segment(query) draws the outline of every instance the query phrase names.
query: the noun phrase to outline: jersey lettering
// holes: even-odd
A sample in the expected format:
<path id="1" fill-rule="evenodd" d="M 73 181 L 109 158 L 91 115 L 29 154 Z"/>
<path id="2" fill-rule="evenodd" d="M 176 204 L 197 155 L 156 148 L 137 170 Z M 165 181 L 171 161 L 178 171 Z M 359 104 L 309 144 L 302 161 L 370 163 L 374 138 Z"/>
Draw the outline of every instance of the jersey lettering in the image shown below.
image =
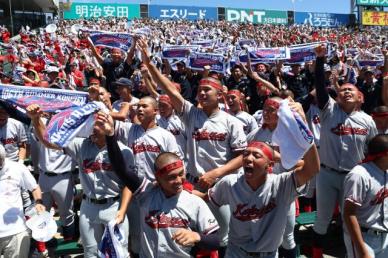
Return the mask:
<path id="1" fill-rule="evenodd" d="M 208 132 L 206 129 L 202 131 L 201 131 L 197 128 L 196 127 L 194 131 L 192 134 L 192 138 L 196 140 L 197 141 L 205 140 L 224 141 L 226 140 L 227 133 Z"/>
<path id="2" fill-rule="evenodd" d="M 368 133 L 368 129 L 362 128 L 355 128 L 347 126 L 343 126 L 345 125 L 340 123 L 337 126 L 337 127 L 331 129 L 332 133 L 333 133 L 339 136 L 346 135 L 367 135 Z"/>
<path id="3" fill-rule="evenodd" d="M 151 152 L 160 153 L 160 151 L 161 151 L 159 146 L 150 145 L 150 144 L 147 145 L 143 143 L 139 144 L 132 144 L 132 148 L 133 152 L 135 155 L 139 153 L 146 152 Z"/>
<path id="4" fill-rule="evenodd" d="M 163 213 L 157 214 L 160 210 L 154 210 L 149 212 L 149 215 L 145 217 L 145 223 L 154 229 L 169 228 L 188 228 L 189 224 L 189 221 L 185 219 L 177 217 L 170 217 Z"/>
<path id="5" fill-rule="evenodd" d="M 82 165 L 84 173 L 93 173 L 100 170 L 112 171 L 113 169 L 111 164 L 109 163 L 101 162 L 90 160 L 89 161 L 88 159 L 83 161 Z"/>
<path id="6" fill-rule="evenodd" d="M 374 198 L 370 203 L 372 205 L 377 205 L 382 203 L 387 196 L 388 198 L 388 189 L 384 187 L 380 189 L 376 194 Z"/>
<path id="7" fill-rule="evenodd" d="M 314 124 L 320 124 L 320 120 L 319 115 L 314 115 L 312 121 Z"/>
<path id="8" fill-rule="evenodd" d="M 256 205 L 252 205 L 252 207 L 247 207 L 248 204 L 238 204 L 235 211 L 233 212 L 233 216 L 237 219 L 241 221 L 250 221 L 260 219 L 266 214 L 272 211 L 276 206 L 276 204 L 272 201 L 265 206 L 261 208 L 256 208 Z"/>
<path id="9" fill-rule="evenodd" d="M 3 145 L 12 144 L 16 143 L 17 142 L 17 138 L 15 136 L 14 138 L 10 138 L 2 139 L 0 140 Z"/>
<path id="10" fill-rule="evenodd" d="M 177 129 L 169 129 L 169 130 L 172 134 L 176 136 L 176 135 L 180 135 L 180 131 Z"/>

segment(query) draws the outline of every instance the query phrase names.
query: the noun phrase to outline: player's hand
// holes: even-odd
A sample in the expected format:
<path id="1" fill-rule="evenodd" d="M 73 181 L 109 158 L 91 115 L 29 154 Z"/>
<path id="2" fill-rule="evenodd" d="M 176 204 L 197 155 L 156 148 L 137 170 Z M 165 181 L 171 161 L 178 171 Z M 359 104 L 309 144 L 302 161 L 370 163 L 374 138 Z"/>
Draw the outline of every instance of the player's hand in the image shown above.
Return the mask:
<path id="1" fill-rule="evenodd" d="M 137 45 L 139 50 L 141 53 L 141 58 L 144 64 L 145 63 L 146 65 L 150 64 L 151 60 L 150 59 L 150 55 L 148 50 L 148 46 L 146 40 L 144 39 L 138 39 L 137 41 Z"/>
<path id="2" fill-rule="evenodd" d="M 201 240 L 200 235 L 196 232 L 186 229 L 179 229 L 173 234 L 172 238 L 175 242 L 183 246 L 190 247 L 188 246 L 193 246 L 198 242 Z"/>
<path id="3" fill-rule="evenodd" d="M 45 206 L 39 203 L 37 204 L 35 204 L 35 208 L 38 214 L 39 214 L 45 211 L 46 210 Z"/>
<path id="4" fill-rule="evenodd" d="M 304 121 L 305 122 L 307 123 L 306 117 L 302 106 L 299 102 L 290 101 L 289 103 L 289 107 L 292 108 L 290 109 L 298 113 Z"/>
<path id="5" fill-rule="evenodd" d="M 125 212 L 122 212 L 118 211 L 116 215 L 115 222 L 116 224 L 120 224 L 123 223 L 123 222 L 125 218 Z"/>
<path id="6" fill-rule="evenodd" d="M 99 127 L 104 133 L 105 135 L 112 136 L 114 133 L 114 124 L 113 119 L 110 115 L 105 113 L 101 111 L 99 111 L 96 115 L 95 121 L 95 125 Z"/>
<path id="7" fill-rule="evenodd" d="M 211 170 L 202 175 L 199 179 L 198 183 L 201 188 L 207 189 L 209 188 L 215 183 L 218 176 L 215 170 Z"/>
<path id="8" fill-rule="evenodd" d="M 32 120 L 37 119 L 41 116 L 43 112 L 42 111 L 39 105 L 35 104 L 31 104 L 33 105 L 28 106 L 26 110 L 27 112 L 27 114 Z"/>
<path id="9" fill-rule="evenodd" d="M 315 52 L 317 57 L 324 57 L 326 54 L 326 46 L 322 45 L 320 46 L 319 46 L 315 48 Z"/>
<path id="10" fill-rule="evenodd" d="M 88 88 L 89 100 L 92 101 L 99 101 L 99 86 L 91 86 Z"/>

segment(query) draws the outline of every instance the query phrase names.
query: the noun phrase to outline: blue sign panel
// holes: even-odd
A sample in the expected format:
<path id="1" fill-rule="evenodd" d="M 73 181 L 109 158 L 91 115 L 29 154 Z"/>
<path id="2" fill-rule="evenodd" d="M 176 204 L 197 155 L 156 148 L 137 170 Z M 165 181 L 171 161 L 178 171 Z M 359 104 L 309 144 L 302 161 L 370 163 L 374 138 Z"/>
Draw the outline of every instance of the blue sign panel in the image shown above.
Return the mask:
<path id="1" fill-rule="evenodd" d="M 300 24 L 309 24 L 313 26 L 322 27 L 336 27 L 345 26 L 349 24 L 350 18 L 348 14 L 342 14 L 322 13 L 300 12 L 295 12 L 295 20 L 294 18 L 295 23 Z"/>
<path id="2" fill-rule="evenodd" d="M 209 7 L 203 7 L 181 6 L 174 6 L 150 5 L 148 9 L 149 11 L 149 17 L 153 18 L 164 19 L 177 19 L 198 20 L 202 19 L 213 20 L 217 20 L 217 8 Z"/>

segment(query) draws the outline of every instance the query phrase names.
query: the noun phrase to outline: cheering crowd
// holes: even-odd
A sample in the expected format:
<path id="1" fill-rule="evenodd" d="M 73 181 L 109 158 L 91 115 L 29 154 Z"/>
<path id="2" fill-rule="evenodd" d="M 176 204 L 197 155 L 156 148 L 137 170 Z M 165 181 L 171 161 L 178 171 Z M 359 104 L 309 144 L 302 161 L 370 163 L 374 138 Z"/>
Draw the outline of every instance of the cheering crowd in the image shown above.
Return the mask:
<path id="1" fill-rule="evenodd" d="M 2 98 L 0 104 L 0 202 L 0 252 L 6 257 L 28 257 L 32 248 L 45 257 L 49 255 L 46 244 L 37 240 L 30 249 L 30 234 L 24 223 L 32 209 L 40 213 L 53 207 L 60 217 L 62 235 L 65 241 L 77 241 L 79 237 L 84 250 L 84 257 L 98 257 L 98 251 L 106 251 L 100 244 L 106 227 L 111 221 L 120 226 L 125 238 L 116 247 L 124 257 L 296 257 L 297 253 L 294 237 L 295 218 L 300 207 L 310 210 L 316 205 L 317 215 L 312 232 L 314 236 L 310 256 L 316 258 L 322 257 L 328 228 L 337 206 L 343 221 L 344 240 L 348 257 L 386 257 L 388 253 L 388 208 L 387 195 L 388 143 L 388 55 L 386 31 L 373 28 L 316 28 L 305 25 L 278 26 L 270 25 L 236 24 L 223 21 L 166 21 L 143 19 L 128 22 L 124 19 L 111 19 L 59 21 L 55 27 L 37 30 L 23 29 L 17 38 L 11 38 L 6 29 L 2 29 L 0 49 L 1 88 L 6 88 L 8 84 L 39 88 L 87 92 L 89 101 L 97 101 L 102 108 L 95 114 L 91 136 L 76 137 L 63 147 L 48 141 L 46 129 L 54 113 L 45 112 L 36 101 L 23 110 Z M 286 60 L 256 61 L 249 58 L 243 63 L 235 56 L 247 50 L 247 45 L 261 48 L 280 47 L 315 43 L 315 59 L 302 62 L 290 62 Z M 199 69 L 191 69 L 186 59 L 163 58 L 163 48 L 173 45 L 190 45 L 201 41 L 213 42 L 199 49 L 204 53 L 218 53 L 223 55 L 226 69 L 221 73 L 206 65 Z M 107 31 L 133 34 L 129 50 L 96 46 L 85 31 Z M 82 188 L 79 216 L 73 189 L 78 181 Z M 32 162 L 31 172 L 23 165 L 27 159 Z"/>

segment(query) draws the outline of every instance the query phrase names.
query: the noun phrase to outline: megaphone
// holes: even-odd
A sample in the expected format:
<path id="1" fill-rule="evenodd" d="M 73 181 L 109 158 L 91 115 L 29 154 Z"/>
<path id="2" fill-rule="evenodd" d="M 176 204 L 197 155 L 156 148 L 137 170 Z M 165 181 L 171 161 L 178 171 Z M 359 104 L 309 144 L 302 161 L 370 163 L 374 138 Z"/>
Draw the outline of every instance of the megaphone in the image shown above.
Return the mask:
<path id="1" fill-rule="evenodd" d="M 50 24 L 46 26 L 45 30 L 46 32 L 52 34 L 50 33 L 54 33 L 57 29 L 57 26 L 54 24 Z"/>
<path id="2" fill-rule="evenodd" d="M 75 24 L 73 25 L 72 25 L 70 30 L 72 34 L 73 33 L 74 35 L 78 35 L 79 31 L 82 29 L 82 25 L 80 24 Z"/>

